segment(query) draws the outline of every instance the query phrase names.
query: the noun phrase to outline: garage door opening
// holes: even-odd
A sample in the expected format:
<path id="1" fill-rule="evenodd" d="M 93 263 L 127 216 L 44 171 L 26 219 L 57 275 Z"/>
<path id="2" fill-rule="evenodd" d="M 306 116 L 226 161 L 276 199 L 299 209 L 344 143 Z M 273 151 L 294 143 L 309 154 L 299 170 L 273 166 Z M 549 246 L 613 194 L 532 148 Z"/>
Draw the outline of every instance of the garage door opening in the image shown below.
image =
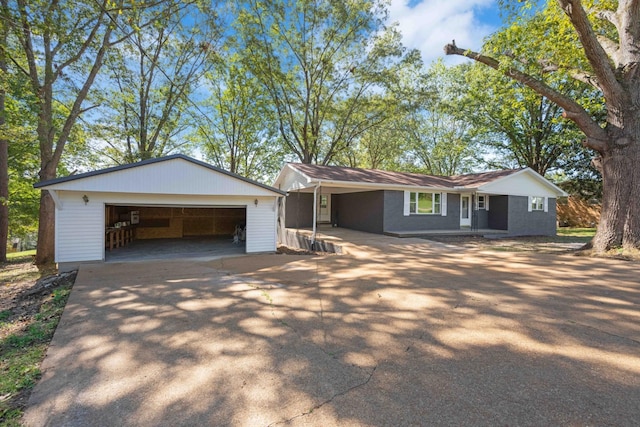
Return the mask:
<path id="1" fill-rule="evenodd" d="M 142 259 L 162 259 L 232 255 L 245 253 L 246 208 L 233 206 L 215 207 L 149 206 L 133 206 L 105 205 L 105 261 L 124 261 Z"/>

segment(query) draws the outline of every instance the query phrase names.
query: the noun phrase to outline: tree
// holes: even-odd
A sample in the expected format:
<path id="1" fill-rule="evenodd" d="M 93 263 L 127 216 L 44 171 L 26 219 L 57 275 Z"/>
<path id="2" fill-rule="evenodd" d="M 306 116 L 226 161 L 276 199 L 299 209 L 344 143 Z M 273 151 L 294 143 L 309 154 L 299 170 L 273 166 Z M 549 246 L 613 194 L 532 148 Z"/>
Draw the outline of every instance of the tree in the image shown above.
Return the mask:
<path id="1" fill-rule="evenodd" d="M 214 50 L 214 33 L 216 18 L 208 9 L 189 3 L 164 2 L 156 6 L 129 12 L 126 26 L 130 28 L 131 36 L 122 41 L 118 49 L 114 49 L 106 56 L 104 73 L 110 78 L 95 95 L 95 102 L 100 105 L 93 132 L 106 147 L 101 151 L 116 163 L 129 163 L 169 154 L 186 146 L 185 131 L 191 126 L 186 111 L 191 105 L 190 97 L 196 88 L 199 81 L 210 67 L 208 57 Z M 152 22 L 152 25 L 143 26 L 145 22 Z"/>
<path id="2" fill-rule="evenodd" d="M 33 106 L 37 114 L 36 130 L 39 153 L 39 169 L 38 176 L 41 181 L 56 178 L 56 173 L 71 133 L 80 116 L 95 106 L 82 107 L 101 69 L 107 51 L 130 35 L 121 29 L 121 19 L 130 12 L 146 8 L 145 2 L 127 4 L 124 0 L 62 0 L 56 1 L 34 0 L 9 0 L 6 8 L 2 11 L 3 25 L 7 26 L 9 43 L 14 43 L 19 48 L 7 50 L 7 62 L 27 78 L 31 92 L 34 96 Z M 40 199 L 36 263 L 45 264 L 54 261 L 54 203 L 48 192 L 42 191 Z M 144 23 L 133 31 L 143 28 L 149 23 Z"/>
<path id="3" fill-rule="evenodd" d="M 242 1 L 235 25 L 246 66 L 266 88 L 274 108 L 280 135 L 288 150 L 305 163 L 327 164 L 364 132 L 388 119 L 385 108 L 369 101 L 370 97 L 383 91 L 387 81 L 393 79 L 398 69 L 404 66 L 404 62 L 415 59 L 415 55 L 405 55 L 399 32 L 393 27 L 385 28 L 386 11 L 384 2 L 377 0 L 358 0 L 347 2 L 310 0 L 268 1 Z"/>
<path id="4" fill-rule="evenodd" d="M 3 11 L 3 20 L 10 33 L 20 47 L 9 59 L 29 80 L 32 92 L 36 97 L 38 119 L 37 136 L 40 155 L 40 181 L 54 178 L 69 135 L 77 119 L 83 112 L 82 105 L 101 67 L 105 52 L 112 42 L 112 35 L 119 16 L 118 9 L 111 8 L 112 2 L 106 0 L 96 3 L 71 0 L 57 2 L 14 0 Z M 52 262 L 54 258 L 54 203 L 47 191 L 41 193 L 36 262 L 40 264 Z M 58 127 L 54 115 L 54 106 L 58 101 L 68 107 L 62 127 Z"/>
<path id="5" fill-rule="evenodd" d="M 483 145 L 493 148 L 500 157 L 492 161 L 492 165 L 499 167 L 515 165 L 519 167 L 529 167 L 544 176 L 549 170 L 558 169 L 573 153 L 573 146 L 582 139 L 581 131 L 572 123 L 562 118 L 562 108 L 548 99 L 518 82 L 486 69 L 472 66 L 466 74 L 468 89 L 464 105 L 464 111 L 469 121 L 473 123 L 483 140 Z M 573 89 L 567 86 L 572 82 L 560 81 L 550 81 L 543 75 L 535 76 L 558 90 L 578 98 L 584 98 L 585 87 L 581 83 Z"/>
<path id="6" fill-rule="evenodd" d="M 603 176 L 603 195 L 601 220 L 591 245 L 597 254 L 619 246 L 631 250 L 640 248 L 640 170 L 637 166 L 640 161 L 640 109 L 637 104 L 640 97 L 640 52 L 637 48 L 640 42 L 640 6 L 637 0 L 625 0 L 590 3 L 586 9 L 581 0 L 557 0 L 523 23 L 516 22 L 514 26 L 523 26 L 529 23 L 528 41 L 524 38 L 515 39 L 523 48 L 516 47 L 505 55 L 495 52 L 489 55 L 460 48 L 453 43 L 445 46 L 445 53 L 465 56 L 499 70 L 506 76 L 521 82 L 562 108 L 564 117 L 574 122 L 586 136 L 584 144 L 599 154 L 595 161 Z M 564 70 L 573 77 L 591 85 L 601 92 L 607 110 L 605 127 L 600 124 L 579 101 L 559 91 L 518 67 L 523 58 L 527 58 L 552 72 Z M 532 55 L 531 43 L 537 46 L 538 58 Z M 564 19 L 559 18 L 559 10 L 565 15 Z"/>
<path id="7" fill-rule="evenodd" d="M 423 96 L 417 106 L 410 110 L 399 126 L 402 130 L 408 143 L 408 160 L 417 165 L 416 170 L 428 174 L 448 176 L 471 172 L 478 156 L 479 148 L 475 141 L 475 127 L 463 113 L 464 77 L 464 67 L 447 68 L 442 62 L 435 62 L 424 77 Z M 411 82 L 419 82 L 420 78 L 414 78 Z"/>
<path id="8" fill-rule="evenodd" d="M 237 174 L 254 179 L 274 178 L 281 166 L 281 160 L 284 154 L 278 138 L 273 111 L 270 107 L 268 97 L 259 81 L 243 66 L 237 54 L 230 54 L 221 57 L 215 69 L 208 73 L 206 81 L 211 94 L 203 104 L 205 114 L 200 121 L 195 138 L 203 142 L 199 145 L 204 147 L 205 156 L 214 164 Z"/>
<path id="9" fill-rule="evenodd" d="M 6 262 L 9 224 L 9 183 L 8 146 L 9 142 L 7 137 L 5 128 L 6 124 L 6 114 L 5 110 L 7 63 L 6 55 L 8 34 L 6 23 L 0 24 L 0 130 L 0 262 Z M 2 15 L 6 15 L 7 5 L 7 0 L 2 0 L 0 3 L 2 10 Z"/>

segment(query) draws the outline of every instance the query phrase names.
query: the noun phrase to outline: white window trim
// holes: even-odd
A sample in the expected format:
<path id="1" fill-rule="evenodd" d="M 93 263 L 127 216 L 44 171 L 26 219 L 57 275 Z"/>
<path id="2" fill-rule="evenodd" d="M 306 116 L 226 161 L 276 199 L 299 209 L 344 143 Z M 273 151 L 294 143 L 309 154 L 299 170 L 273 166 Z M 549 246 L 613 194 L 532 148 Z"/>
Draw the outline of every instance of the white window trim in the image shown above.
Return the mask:
<path id="1" fill-rule="evenodd" d="M 440 199 L 441 205 L 441 216 L 447 216 L 447 203 L 448 193 L 441 193 Z"/>
<path id="2" fill-rule="evenodd" d="M 403 212 L 404 216 L 417 215 L 429 215 L 433 216 L 435 215 L 446 216 L 446 193 L 441 193 L 433 191 L 404 191 L 404 207 Z M 419 213 L 417 212 L 413 213 L 410 211 L 411 199 L 411 194 L 429 194 L 433 195 L 438 194 L 440 195 L 440 212 L 428 213 Z M 417 203 L 417 197 L 416 200 Z"/>
<path id="3" fill-rule="evenodd" d="M 486 207 L 487 196 L 483 194 L 479 194 L 477 195 L 476 196 L 476 210 L 487 210 Z M 480 203 L 480 198 L 484 199 L 483 200 L 483 205 L 481 208 Z"/>
<path id="4" fill-rule="evenodd" d="M 547 197 L 539 196 L 529 196 L 528 199 L 528 212 L 548 212 L 548 199 Z M 542 200 L 542 209 L 536 209 L 534 210 L 532 205 L 533 205 L 534 198 L 541 198 Z"/>
<path id="5" fill-rule="evenodd" d="M 404 198 L 403 215 L 406 216 L 410 216 L 410 191 L 404 191 Z"/>

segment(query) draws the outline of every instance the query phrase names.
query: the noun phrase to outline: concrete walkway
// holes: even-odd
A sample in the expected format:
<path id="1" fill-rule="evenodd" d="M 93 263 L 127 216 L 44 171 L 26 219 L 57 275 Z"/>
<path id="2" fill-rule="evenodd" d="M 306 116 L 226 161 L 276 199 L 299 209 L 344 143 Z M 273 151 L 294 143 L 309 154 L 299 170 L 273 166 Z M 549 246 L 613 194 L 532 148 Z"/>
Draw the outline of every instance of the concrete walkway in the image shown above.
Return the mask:
<path id="1" fill-rule="evenodd" d="M 24 420 L 27 426 L 196 426 L 390 426 L 425 425 L 487 426 L 506 425 L 637 426 L 640 396 L 640 266 L 634 263 L 528 253 L 458 251 L 419 239 L 393 239 L 392 248 L 374 244 L 349 255 L 308 256 L 260 255 L 205 261 L 114 263 L 83 266 L 43 366 L 43 377 L 33 391 Z"/>

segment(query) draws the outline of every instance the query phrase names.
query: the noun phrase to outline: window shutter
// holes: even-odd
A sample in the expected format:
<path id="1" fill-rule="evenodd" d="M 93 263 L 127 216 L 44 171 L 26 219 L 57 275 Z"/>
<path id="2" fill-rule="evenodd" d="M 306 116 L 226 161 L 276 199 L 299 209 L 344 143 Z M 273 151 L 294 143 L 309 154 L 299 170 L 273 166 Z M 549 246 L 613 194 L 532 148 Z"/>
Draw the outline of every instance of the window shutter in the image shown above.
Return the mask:
<path id="1" fill-rule="evenodd" d="M 488 211 L 489 211 L 489 195 L 485 195 L 485 210 Z"/>
<path id="2" fill-rule="evenodd" d="M 447 193 L 441 193 L 441 216 L 447 216 Z"/>
<path id="3" fill-rule="evenodd" d="M 544 208 L 544 212 L 548 212 L 548 197 L 544 197 L 543 200 Z"/>
<path id="4" fill-rule="evenodd" d="M 403 215 L 405 216 L 409 216 L 410 212 L 410 192 L 408 191 L 404 191 L 404 196 Z"/>
<path id="5" fill-rule="evenodd" d="M 528 212 L 532 212 L 532 196 L 529 196 L 528 199 Z"/>

